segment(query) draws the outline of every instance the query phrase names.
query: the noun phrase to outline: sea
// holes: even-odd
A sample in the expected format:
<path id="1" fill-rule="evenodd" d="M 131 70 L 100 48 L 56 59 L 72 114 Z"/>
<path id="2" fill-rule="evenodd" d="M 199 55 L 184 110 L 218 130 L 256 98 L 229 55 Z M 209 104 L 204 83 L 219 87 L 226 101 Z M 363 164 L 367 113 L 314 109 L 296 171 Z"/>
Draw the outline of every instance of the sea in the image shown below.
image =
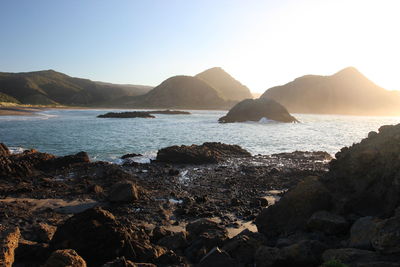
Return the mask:
<path id="1" fill-rule="evenodd" d="M 122 155 L 129 153 L 140 153 L 144 162 L 155 158 L 157 151 L 161 148 L 174 145 L 182 145 L 201 144 L 205 142 L 220 142 L 239 145 L 253 154 L 269 155 L 276 153 L 298 151 L 325 151 L 333 155 L 343 147 L 356 143 L 367 136 L 370 131 L 377 131 L 381 125 L 400 124 L 400 117 L 374 117 L 360 116 L 293 114 L 301 123 L 280 123 L 263 118 L 258 122 L 249 122 L 224 124 L 218 123 L 218 119 L 226 114 L 226 111 L 204 110 L 191 110 L 191 115 L 163 115 L 155 114 L 156 118 L 130 118 L 126 119 L 116 118 L 97 118 L 98 115 L 110 112 L 120 112 L 128 110 L 81 109 L 51 109 L 43 111 L 31 116 L 0 116 L 0 141 L 10 147 L 13 152 L 20 152 L 26 149 L 35 149 L 60 156 L 86 151 L 93 161 L 101 160 L 118 163 Z"/>

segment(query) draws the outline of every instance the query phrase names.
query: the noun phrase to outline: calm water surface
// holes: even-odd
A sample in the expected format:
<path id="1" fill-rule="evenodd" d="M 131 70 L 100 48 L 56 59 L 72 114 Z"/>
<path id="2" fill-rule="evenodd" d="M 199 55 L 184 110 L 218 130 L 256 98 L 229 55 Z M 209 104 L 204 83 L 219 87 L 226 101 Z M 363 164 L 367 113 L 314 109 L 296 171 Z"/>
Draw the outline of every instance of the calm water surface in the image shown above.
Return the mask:
<path id="1" fill-rule="evenodd" d="M 6 116 L 0 117 L 0 141 L 16 150 L 35 148 L 41 151 L 59 155 L 63 155 L 87 151 L 93 160 L 104 160 L 113 161 L 122 155 L 128 153 L 140 153 L 151 156 L 160 148 L 172 145 L 189 144 L 199 144 L 209 141 L 217 141 L 232 144 L 238 144 L 255 154 L 268 154 L 300 150 L 317 151 L 322 150 L 334 154 L 343 146 L 347 146 L 359 141 L 367 136 L 368 132 L 377 130 L 382 125 L 400 123 L 400 117 L 372 117 L 328 115 L 315 115 L 293 114 L 303 123 L 293 124 L 278 123 L 269 121 L 225 124 L 217 123 L 218 118 L 225 115 L 226 111 L 191 111 L 193 115 L 156 115 L 155 119 L 136 118 L 128 119 L 103 119 L 95 117 L 111 110 L 50 110 L 42 112 L 37 116 Z"/>

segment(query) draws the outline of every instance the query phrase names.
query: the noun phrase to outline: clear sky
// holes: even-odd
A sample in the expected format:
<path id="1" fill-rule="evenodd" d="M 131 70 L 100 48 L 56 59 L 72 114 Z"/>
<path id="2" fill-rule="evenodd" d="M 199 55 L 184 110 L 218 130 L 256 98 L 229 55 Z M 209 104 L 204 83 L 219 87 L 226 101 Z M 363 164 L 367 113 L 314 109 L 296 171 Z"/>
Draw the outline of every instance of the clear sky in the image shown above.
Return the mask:
<path id="1" fill-rule="evenodd" d="M 286 83 L 303 74 L 315 74 L 330 75 L 347 66 L 356 67 L 374 82 L 388 89 L 400 89 L 400 1 L 379 0 L 375 1 L 363 0 L 259 0 L 141 0 L 0 0 L 0 71 L 15 72 L 52 69 L 74 76 L 109 82 L 156 85 L 171 76 L 180 74 L 193 75 L 213 66 L 220 66 L 255 92 L 262 92 L 273 86 Z"/>

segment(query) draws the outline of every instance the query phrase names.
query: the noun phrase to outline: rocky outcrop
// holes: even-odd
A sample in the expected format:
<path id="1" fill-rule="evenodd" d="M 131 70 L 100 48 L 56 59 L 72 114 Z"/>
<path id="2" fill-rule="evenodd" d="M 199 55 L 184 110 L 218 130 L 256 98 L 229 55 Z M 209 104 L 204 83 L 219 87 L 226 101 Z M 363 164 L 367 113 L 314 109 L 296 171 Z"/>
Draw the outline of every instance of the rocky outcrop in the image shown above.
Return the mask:
<path id="1" fill-rule="evenodd" d="M 263 98 L 258 99 L 247 99 L 240 102 L 230 109 L 226 116 L 220 118 L 218 122 L 223 123 L 242 122 L 249 121 L 259 121 L 264 118 L 270 120 L 281 122 L 298 122 L 297 119 L 290 115 L 284 106 L 275 101 L 271 99 Z"/>
<path id="2" fill-rule="evenodd" d="M 286 193 L 282 199 L 274 205 L 264 209 L 256 219 L 256 224 L 259 232 L 263 233 L 269 236 L 274 236 L 284 234 L 288 234 L 300 230 L 304 230 L 310 217 L 317 211 L 329 209 L 332 204 L 331 196 L 325 186 L 321 183 L 319 179 L 315 177 L 310 177 L 301 182 L 292 190 Z"/>
<path id="3" fill-rule="evenodd" d="M 248 157 L 252 155 L 238 145 L 229 145 L 221 143 L 211 142 L 209 143 L 205 143 L 201 145 L 194 145 L 188 146 L 184 145 L 180 146 L 173 146 L 162 149 L 158 151 L 156 159 L 161 162 L 189 164 L 200 164 L 215 163 L 220 162 L 230 157 Z"/>
<path id="4" fill-rule="evenodd" d="M 120 256 L 124 256 L 133 260 L 136 254 L 131 245 L 131 238 L 127 231 L 119 224 L 113 215 L 109 212 L 100 208 L 94 208 L 75 215 L 66 221 L 63 225 L 59 226 L 50 244 L 51 249 L 55 250 L 64 249 L 74 249 L 78 254 L 82 256 L 89 265 L 98 266 L 116 258 Z"/>
<path id="5" fill-rule="evenodd" d="M 115 112 L 111 112 L 96 116 L 99 118 L 156 118 L 148 112 L 142 112 L 135 111 L 131 112 L 121 112 L 119 113 Z"/>
<path id="6" fill-rule="evenodd" d="M 79 267 L 87 267 L 86 263 L 74 250 L 70 249 L 65 249 L 63 250 L 57 250 L 53 252 L 49 258 L 44 266 L 45 267 L 66 267 L 70 266 Z"/>
<path id="7" fill-rule="evenodd" d="M 17 247 L 18 247 L 20 235 L 20 231 L 18 227 L 9 227 L 2 225 L 0 225 L 0 266 L 9 267 L 13 266 L 14 258 L 14 252 Z"/>

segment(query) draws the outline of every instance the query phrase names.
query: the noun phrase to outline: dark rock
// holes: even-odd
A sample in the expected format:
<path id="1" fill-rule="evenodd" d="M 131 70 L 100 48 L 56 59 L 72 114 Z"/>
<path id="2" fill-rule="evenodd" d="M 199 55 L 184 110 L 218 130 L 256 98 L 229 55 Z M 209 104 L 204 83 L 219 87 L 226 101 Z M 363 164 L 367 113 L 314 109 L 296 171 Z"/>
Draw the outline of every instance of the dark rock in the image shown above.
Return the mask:
<path id="1" fill-rule="evenodd" d="M 10 155 L 10 152 L 8 148 L 5 144 L 1 143 L 0 144 L 0 156 L 6 156 Z"/>
<path id="2" fill-rule="evenodd" d="M 237 262 L 229 256 L 229 254 L 222 250 L 221 250 L 217 247 L 215 247 L 208 253 L 202 258 L 197 266 L 200 267 L 211 267 L 230 266 L 232 267 L 239 266 Z"/>
<path id="3" fill-rule="evenodd" d="M 142 154 L 130 153 L 124 155 L 120 158 L 123 159 L 125 159 L 135 157 L 142 156 Z"/>
<path id="4" fill-rule="evenodd" d="M 77 214 L 65 221 L 63 225 L 59 226 L 50 244 L 51 250 L 64 249 L 73 249 L 86 260 L 89 265 L 97 266 L 105 263 L 120 256 L 124 256 L 130 259 L 134 258 L 136 255 L 132 248 L 131 242 L 131 238 L 127 231 L 119 224 L 111 213 L 100 208 L 93 208 Z"/>
<path id="5" fill-rule="evenodd" d="M 330 164 L 330 169 L 324 178 L 324 183 L 336 200 L 335 209 L 342 214 L 355 214 L 359 216 L 389 217 L 393 214 L 400 202 L 400 178 L 399 174 L 400 164 L 399 156 L 400 150 L 400 124 L 395 126 L 384 126 L 379 129 L 379 134 L 375 134 L 348 148 L 344 148 L 336 154 L 336 160 L 332 160 Z"/>
<path id="6" fill-rule="evenodd" d="M 120 257 L 112 261 L 106 263 L 101 267 L 156 267 L 156 265 L 151 263 L 137 263 L 127 260 L 123 257 Z"/>
<path id="7" fill-rule="evenodd" d="M 281 256 L 284 260 L 286 266 L 300 267 L 302 266 L 306 267 L 311 266 L 319 266 L 322 262 L 322 254 L 327 248 L 325 245 L 318 241 L 312 240 L 304 240 L 295 244 L 285 247 L 281 249 Z"/>
<path id="8" fill-rule="evenodd" d="M 112 202 L 131 202 L 135 201 L 139 199 L 139 195 L 138 191 L 137 186 L 129 182 L 121 182 L 112 186 L 111 190 L 108 196 L 109 201 Z"/>
<path id="9" fill-rule="evenodd" d="M 181 163 L 198 164 L 215 163 L 219 162 L 229 157 L 248 157 L 252 155 L 249 152 L 236 145 L 229 145 L 221 143 L 211 142 L 209 143 L 205 143 L 201 145 L 181 146 L 173 146 L 162 149 L 158 151 L 157 156 L 158 161 L 173 163 Z"/>
<path id="10" fill-rule="evenodd" d="M 285 266 L 284 263 L 284 259 L 279 248 L 263 246 L 261 246 L 256 250 L 255 255 L 255 266 L 260 267 L 268 267 Z"/>
<path id="11" fill-rule="evenodd" d="M 97 195 L 102 195 L 104 193 L 104 189 L 99 185 L 91 185 L 88 189 L 89 192 L 94 193 Z"/>
<path id="12" fill-rule="evenodd" d="M 188 246 L 188 240 L 187 242 L 186 232 L 179 232 L 175 233 L 170 234 L 172 235 L 167 235 L 158 240 L 157 244 L 161 246 L 165 247 L 171 250 L 175 251 L 179 249 L 183 249 Z"/>
<path id="13" fill-rule="evenodd" d="M 331 205 L 331 198 L 329 193 L 323 184 L 315 177 L 308 177 L 294 188 L 286 193 L 279 202 L 263 210 L 257 218 L 255 222 L 259 232 L 263 233 L 270 236 L 275 236 L 281 234 L 287 234 L 297 230 L 304 229 L 310 216 L 315 212 L 321 210 L 329 209 Z"/>
<path id="14" fill-rule="evenodd" d="M 203 233 L 213 231 L 217 231 L 225 234 L 226 232 L 227 231 L 216 222 L 210 219 L 204 218 L 193 221 L 186 226 L 186 230 L 189 234 L 189 238 L 194 238 L 202 234 Z"/>
<path id="15" fill-rule="evenodd" d="M 86 263 L 74 250 L 70 249 L 65 249 L 63 250 L 57 250 L 53 252 L 49 258 L 44 266 L 45 267 L 68 267 L 72 266 L 77 267 L 87 267 Z"/>
<path id="16" fill-rule="evenodd" d="M 371 241 L 373 237 L 377 232 L 378 224 L 380 221 L 379 219 L 369 216 L 367 217 L 363 217 L 357 220 L 352 226 L 350 230 L 349 246 L 354 248 L 365 249 L 371 249 L 372 245 Z"/>
<path id="17" fill-rule="evenodd" d="M 239 263 L 244 265 L 249 266 L 254 264 L 254 255 L 256 250 L 262 245 L 261 241 L 244 234 L 239 234 L 230 240 L 226 242 L 222 249 L 228 253 L 233 258 Z"/>
<path id="18" fill-rule="evenodd" d="M 345 264 L 349 264 L 349 265 L 353 266 L 357 263 L 357 267 L 361 263 L 375 262 L 380 260 L 380 255 L 377 253 L 372 251 L 366 250 L 362 250 L 354 248 L 342 248 L 338 249 L 329 249 L 325 251 L 322 255 L 324 262 L 335 260 Z"/>
<path id="19" fill-rule="evenodd" d="M 9 267 L 11 267 L 14 261 L 14 253 L 16 248 L 18 247 L 20 235 L 20 231 L 18 227 L 9 227 L 2 225 L 0 225 L 0 266 Z"/>
<path id="20" fill-rule="evenodd" d="M 50 242 L 57 228 L 54 226 L 44 223 L 40 223 L 34 227 L 34 230 L 36 238 L 32 240 L 34 241 L 46 243 Z"/>
<path id="21" fill-rule="evenodd" d="M 259 99 L 247 99 L 242 101 L 237 104 L 230 110 L 226 116 L 220 118 L 218 122 L 225 123 L 239 122 L 250 121 L 259 121 L 263 118 L 281 122 L 298 122 L 297 119 L 290 115 L 284 106 L 283 106 L 274 100 L 265 98 L 261 98 Z"/>
<path id="22" fill-rule="evenodd" d="M 175 169 L 169 169 L 168 174 L 168 175 L 173 176 L 179 175 L 179 170 Z"/>
<path id="23" fill-rule="evenodd" d="M 22 239 L 20 239 L 18 247 L 15 251 L 15 266 L 42 266 L 50 256 L 51 252 L 48 247 L 48 244 L 44 243 L 39 243 Z"/>
<path id="24" fill-rule="evenodd" d="M 310 218 L 307 223 L 308 228 L 311 230 L 316 231 L 320 231 L 325 233 L 331 235 L 343 234 L 347 232 L 349 226 L 347 220 L 342 217 L 338 215 L 325 211 L 318 211 L 313 214 Z"/>
<path id="25" fill-rule="evenodd" d="M 122 112 L 118 113 L 114 112 L 110 112 L 105 114 L 99 115 L 96 117 L 101 118 L 155 118 L 154 116 L 147 112 L 141 112 L 135 111 L 133 112 Z"/>
<path id="26" fill-rule="evenodd" d="M 372 237 L 372 244 L 373 248 L 383 254 L 393 254 L 400 253 L 400 216 L 396 216 L 382 221 L 377 224 L 377 229 Z"/>

